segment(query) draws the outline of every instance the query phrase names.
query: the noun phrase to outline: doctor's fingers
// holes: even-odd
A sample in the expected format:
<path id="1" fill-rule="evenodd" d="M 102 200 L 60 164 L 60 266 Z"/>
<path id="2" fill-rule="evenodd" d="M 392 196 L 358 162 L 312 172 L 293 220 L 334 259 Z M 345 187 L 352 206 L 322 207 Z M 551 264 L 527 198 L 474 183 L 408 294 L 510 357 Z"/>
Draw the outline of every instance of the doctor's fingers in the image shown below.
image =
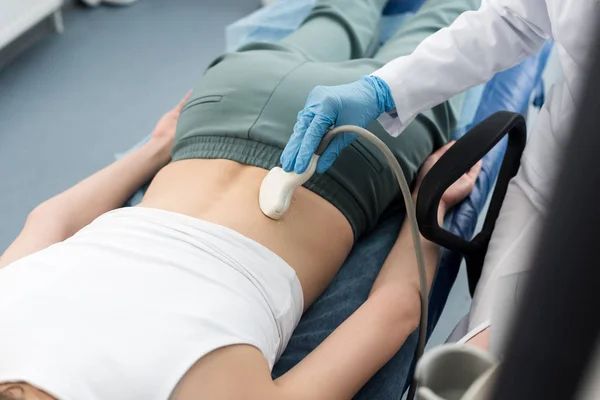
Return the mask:
<path id="1" fill-rule="evenodd" d="M 302 141 L 296 160 L 294 171 L 297 173 L 302 173 L 306 171 L 313 155 L 317 149 L 323 137 L 327 131 L 334 123 L 329 117 L 317 114 L 314 118 L 307 129 Z"/>
<path id="2" fill-rule="evenodd" d="M 298 154 L 308 128 L 314 118 L 314 114 L 303 109 L 298 115 L 298 119 L 293 128 L 293 131 L 288 142 L 283 151 L 280 160 L 284 171 L 289 172 L 294 170 Z"/>
<path id="3" fill-rule="evenodd" d="M 343 150 L 347 147 L 355 140 L 359 137 L 357 134 L 348 132 L 348 133 L 339 134 L 332 140 L 323 154 L 320 158 L 317 167 L 317 173 L 321 174 L 327 171 L 333 164 Z"/>

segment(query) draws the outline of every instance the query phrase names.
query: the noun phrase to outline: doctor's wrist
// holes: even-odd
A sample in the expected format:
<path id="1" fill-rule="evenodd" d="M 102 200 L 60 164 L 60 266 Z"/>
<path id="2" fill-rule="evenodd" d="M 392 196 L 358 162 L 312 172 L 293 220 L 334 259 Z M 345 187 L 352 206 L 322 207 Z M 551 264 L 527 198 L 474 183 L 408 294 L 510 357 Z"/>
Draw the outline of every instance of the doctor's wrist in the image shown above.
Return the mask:
<path id="1" fill-rule="evenodd" d="M 395 103 L 390 87 L 385 80 L 379 77 L 374 75 L 370 75 L 363 78 L 366 81 L 375 89 L 377 100 L 378 110 L 381 115 L 386 112 L 390 112 L 396 109 Z"/>

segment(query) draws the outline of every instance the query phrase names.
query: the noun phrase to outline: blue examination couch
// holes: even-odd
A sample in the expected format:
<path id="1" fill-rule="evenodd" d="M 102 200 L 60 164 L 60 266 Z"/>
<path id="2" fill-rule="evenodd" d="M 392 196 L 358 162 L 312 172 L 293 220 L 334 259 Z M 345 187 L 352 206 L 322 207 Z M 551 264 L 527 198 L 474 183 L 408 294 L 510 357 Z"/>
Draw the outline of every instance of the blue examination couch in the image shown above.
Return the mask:
<path id="1" fill-rule="evenodd" d="M 435 327 L 459 270 L 463 255 L 467 255 L 469 267 L 469 284 L 472 291 L 478 278 L 477 268 L 481 268 L 481 261 L 468 255 L 485 253 L 487 242 L 468 253 L 477 246 L 464 245 L 472 238 L 480 214 L 496 181 L 506 152 L 508 142 L 502 131 L 488 136 L 486 140 L 474 140 L 474 135 L 464 135 L 479 123 L 478 130 L 511 128 L 523 121 L 513 114 L 496 115 L 491 123 L 489 117 L 500 110 L 523 114 L 527 111 L 534 93 L 536 105 L 543 103 L 543 89 L 541 85 L 541 75 L 553 44 L 548 43 L 537 56 L 528 58 L 516 67 L 498 74 L 488 83 L 472 89 L 466 95 L 461 117 L 452 139 L 463 139 L 462 152 L 471 147 L 475 158 L 483 158 L 483 166 L 475 188 L 469 197 L 449 214 L 442 229 L 428 223 L 428 210 L 435 208 L 436 198 L 450 182 L 451 176 L 438 167 L 423 184 L 429 195 L 428 199 L 418 198 L 419 223 L 426 236 L 449 248 L 442 251 L 430 298 L 429 335 Z M 251 41 L 276 41 L 296 29 L 312 8 L 315 0 L 280 0 L 229 26 L 226 30 L 227 50 L 232 51 Z M 320 321 L 333 318 L 340 324 L 359 304 L 360 298 L 350 305 L 346 294 L 336 290 L 323 294 L 330 300 L 317 303 L 305 314 L 280 362 L 288 365 L 275 368 L 274 373 L 279 375 L 316 347 L 315 336 L 324 339 L 329 333 Z M 382 219 L 380 226 L 358 243 L 332 284 L 339 287 L 356 281 L 354 274 L 371 274 L 371 282 L 379 269 L 365 267 L 368 263 L 380 265 L 385 257 L 381 250 L 391 246 L 403 217 L 401 210 L 390 210 Z M 357 397 L 361 399 L 382 400 L 400 399 L 402 392 L 410 382 L 416 338 L 416 333 L 410 337 L 405 346 L 395 358 L 375 376 Z M 381 38 L 384 43 L 402 23 L 418 9 L 425 0 L 392 0 L 387 8 L 381 26 Z M 514 139 L 509 146 L 512 150 L 512 169 L 518 166 L 519 148 L 524 142 L 514 146 Z M 365 299 L 370 288 L 368 279 L 351 290 L 365 292 Z M 128 204 L 133 205 L 140 201 L 145 191 L 145 186 L 134 195 Z M 501 202 L 504 194 L 501 189 L 495 191 L 496 203 Z M 446 165 L 456 161 L 457 154 L 455 150 L 446 161 Z M 338 295 L 341 306 L 330 307 Z M 503 168 L 502 174 L 505 178 L 513 172 Z M 468 159 L 460 166 L 468 171 Z M 492 220 L 486 229 L 491 232 L 493 225 Z M 488 215 L 490 221 L 498 215 Z M 393 380 L 395 385 L 386 385 Z M 443 163 L 445 156 L 438 164 Z"/>
<path id="2" fill-rule="evenodd" d="M 478 246 L 465 243 L 473 236 L 479 216 L 498 177 L 509 139 L 504 132 L 487 135 L 488 143 L 475 143 L 468 137 L 463 142 L 462 150 L 456 150 L 446 157 L 447 165 L 456 164 L 460 157 L 457 153 L 471 146 L 472 153 L 482 156 L 482 170 L 471 196 L 452 211 L 446 219 L 443 231 L 434 229 L 432 220 L 425 233 L 433 240 L 447 247 L 442 253 L 439 261 L 438 274 L 447 274 L 445 282 L 454 283 L 462 258 L 466 255 L 470 290 L 472 295 L 476 285 L 491 232 L 504 195 L 502 186 L 496 191 L 484 229 L 478 240 L 482 243 Z M 552 46 L 550 40 L 538 55 L 526 59 L 520 65 L 498 74 L 486 84 L 473 88 L 467 92 L 458 125 L 451 138 L 458 140 L 480 123 L 479 130 L 498 129 L 503 123 L 512 129 L 517 122 L 511 115 L 505 114 L 487 122 L 487 118 L 502 110 L 525 115 L 531 102 L 540 108 L 544 101 L 544 89 L 541 75 L 546 65 Z M 247 43 L 257 41 L 276 41 L 297 29 L 314 5 L 316 0 L 280 0 L 230 25 L 226 30 L 227 50 L 232 51 Z M 385 9 L 380 28 L 381 43 L 387 41 L 402 24 L 415 13 L 426 0 L 391 0 Z M 422 198 L 420 206 L 420 224 L 422 232 L 427 217 L 426 212 L 428 207 L 434 209 L 434 196 L 445 183 L 447 188 L 451 182 L 442 179 L 444 163 L 440 164 L 426 183 L 429 188 L 427 203 Z M 450 287 L 445 290 L 432 292 L 432 303 L 445 302 Z M 430 331 L 434 328 L 442 308 L 431 310 Z M 507 160 L 503 177 L 506 185 L 512 174 L 508 165 L 513 160 Z M 442 181 L 433 189 L 430 180 L 434 178 Z M 519 145 L 515 145 L 515 153 L 506 157 L 520 156 Z M 469 169 L 462 163 L 458 163 L 464 173 Z M 496 144 L 490 149 L 484 147 L 492 142 Z M 520 133 L 514 133 L 512 141 L 519 141 L 515 137 Z"/>

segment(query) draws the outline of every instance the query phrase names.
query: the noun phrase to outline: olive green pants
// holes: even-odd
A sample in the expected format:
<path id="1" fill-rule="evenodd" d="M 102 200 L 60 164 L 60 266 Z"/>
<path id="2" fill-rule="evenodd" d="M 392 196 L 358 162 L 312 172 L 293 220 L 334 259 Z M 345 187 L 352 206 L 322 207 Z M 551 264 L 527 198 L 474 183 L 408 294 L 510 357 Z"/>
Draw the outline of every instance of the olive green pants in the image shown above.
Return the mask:
<path id="1" fill-rule="evenodd" d="M 462 12 L 478 8 L 481 0 L 430 0 L 381 48 L 377 49 L 379 26 L 382 10 L 388 0 L 320 0 L 303 25 L 296 31 L 278 43 L 252 43 L 235 52 L 221 56 L 206 71 L 181 113 L 173 153 L 173 161 L 192 158 L 220 158 L 269 169 L 279 164 L 279 157 L 291 134 L 298 112 L 302 109 L 311 90 L 318 85 L 335 85 L 349 83 L 371 73 L 393 59 L 410 54 L 422 40 L 438 30 L 451 24 Z M 357 238 L 375 225 L 379 217 L 392 201 L 398 200 L 399 192 L 393 173 L 384 158 L 374 146 L 361 139 L 345 150 L 325 174 L 314 176 L 305 186 L 335 205 L 348 219 Z M 397 138 L 389 136 L 376 121 L 369 128 L 389 146 L 401 164 L 409 182 L 413 180 L 421 164 L 434 149 L 446 143 L 459 115 L 462 100 L 459 96 L 422 114 Z M 416 75 L 413 79 L 428 79 Z"/>

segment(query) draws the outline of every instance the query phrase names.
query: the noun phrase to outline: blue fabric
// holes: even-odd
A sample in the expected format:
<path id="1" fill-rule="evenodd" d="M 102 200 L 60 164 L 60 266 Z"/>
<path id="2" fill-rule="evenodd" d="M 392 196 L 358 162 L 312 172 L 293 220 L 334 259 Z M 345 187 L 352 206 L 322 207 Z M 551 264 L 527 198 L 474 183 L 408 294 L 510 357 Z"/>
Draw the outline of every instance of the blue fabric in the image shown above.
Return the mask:
<path id="1" fill-rule="evenodd" d="M 375 230 L 358 242 L 327 290 L 311 307 L 302 318 L 286 350 L 272 372 L 276 378 L 292 367 L 315 348 L 365 301 L 376 277 L 396 238 L 404 217 L 404 211 L 390 210 Z M 505 110 L 525 112 L 532 92 L 537 87 L 537 106 L 543 101 L 543 93 L 540 89 L 540 77 L 547 60 L 552 44 L 548 43 L 539 55 L 527 59 L 520 65 L 497 75 L 486 85 L 471 89 L 467 94 L 459 123 L 452 137 L 459 138 L 471 127 L 496 111 Z M 252 15 L 254 25 L 248 25 L 252 20 L 244 19 L 233 25 L 246 25 L 243 33 L 238 29 L 236 37 L 228 27 L 228 48 L 232 50 L 247 42 L 259 40 L 272 41 L 278 40 L 297 28 L 312 6 L 315 0 L 281 0 Z M 478 218 L 497 175 L 507 143 L 501 142 L 483 160 L 482 172 L 470 197 L 450 213 L 445 222 L 446 229 L 465 238 L 471 238 Z M 355 398 L 359 400 L 398 400 L 410 381 L 418 332 L 414 332 L 388 364 L 377 373 Z M 442 250 L 438 267 L 430 295 L 430 314 L 428 334 L 432 332 L 443 310 L 450 290 L 457 275 L 461 259 L 458 254 Z M 384 19 L 386 25 L 383 38 L 387 40 L 410 13 Z M 393 6 L 421 6 L 422 0 L 397 0 Z M 130 200 L 129 205 L 137 204 L 143 195 L 145 187 Z M 136 147 L 146 142 L 146 137 Z"/>
<path id="2" fill-rule="evenodd" d="M 314 5 L 316 0 L 279 0 L 267 6 L 266 6 L 226 27 L 226 51 L 231 52 L 236 50 L 244 44 L 251 42 L 271 42 L 279 40 L 297 29 L 310 12 Z"/>
<path id="3" fill-rule="evenodd" d="M 538 108 L 541 108 L 545 102 L 545 89 L 544 80 L 540 79 L 535 90 L 535 95 L 533 101 L 533 105 Z"/>
<path id="4" fill-rule="evenodd" d="M 470 127 L 480 105 L 483 94 L 485 88 L 485 84 L 482 84 L 467 91 L 464 100 L 461 114 L 457 123 L 457 125 L 453 134 L 453 138 L 462 136 Z"/>
<path id="5" fill-rule="evenodd" d="M 226 50 L 231 53 L 249 42 L 274 42 L 280 40 L 297 29 L 308 15 L 317 0 L 278 0 L 270 5 L 260 9 L 226 27 Z M 392 0 L 387 9 L 389 15 L 382 18 L 380 29 L 380 37 L 382 43 L 386 42 L 404 21 L 408 18 L 420 7 L 424 0 Z"/>
<path id="6" fill-rule="evenodd" d="M 414 12 L 418 10 L 426 0 L 390 0 L 383 12 L 384 15 L 393 15 L 410 12 Z"/>

